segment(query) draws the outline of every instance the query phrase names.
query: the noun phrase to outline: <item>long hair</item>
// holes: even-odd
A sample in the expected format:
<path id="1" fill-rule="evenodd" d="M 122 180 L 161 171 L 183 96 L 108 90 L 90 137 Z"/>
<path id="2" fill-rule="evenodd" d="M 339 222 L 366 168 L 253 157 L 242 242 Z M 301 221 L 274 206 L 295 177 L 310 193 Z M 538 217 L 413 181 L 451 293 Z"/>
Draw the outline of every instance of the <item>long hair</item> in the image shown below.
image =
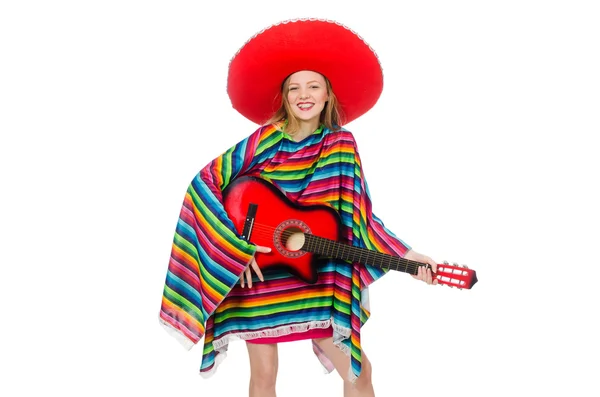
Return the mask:
<path id="1" fill-rule="evenodd" d="M 296 134 L 300 127 L 300 120 L 295 116 L 287 97 L 287 92 L 289 88 L 290 75 L 283 81 L 281 92 L 281 104 L 279 108 L 267 122 L 266 124 L 280 123 L 286 121 L 285 132 L 290 135 Z M 320 123 L 332 131 L 340 128 L 342 116 L 337 99 L 333 91 L 330 83 L 326 76 L 323 76 L 326 83 L 326 87 L 328 95 L 328 100 L 320 115 Z"/>

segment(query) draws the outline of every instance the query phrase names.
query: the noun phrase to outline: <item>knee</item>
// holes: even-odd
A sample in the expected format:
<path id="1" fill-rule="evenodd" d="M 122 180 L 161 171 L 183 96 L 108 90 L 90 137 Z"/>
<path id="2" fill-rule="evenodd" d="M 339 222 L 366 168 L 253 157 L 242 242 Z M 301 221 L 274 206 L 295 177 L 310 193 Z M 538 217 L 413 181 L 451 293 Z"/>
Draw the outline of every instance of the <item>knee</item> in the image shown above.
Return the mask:
<path id="1" fill-rule="evenodd" d="M 251 372 L 250 383 L 252 388 L 260 390 L 270 390 L 274 389 L 276 384 L 277 370 L 277 365 L 262 365 L 258 368 L 252 368 Z"/>
<path id="2" fill-rule="evenodd" d="M 360 375 L 356 380 L 356 387 L 359 389 L 371 388 L 372 384 L 372 365 L 368 359 L 363 361 Z"/>

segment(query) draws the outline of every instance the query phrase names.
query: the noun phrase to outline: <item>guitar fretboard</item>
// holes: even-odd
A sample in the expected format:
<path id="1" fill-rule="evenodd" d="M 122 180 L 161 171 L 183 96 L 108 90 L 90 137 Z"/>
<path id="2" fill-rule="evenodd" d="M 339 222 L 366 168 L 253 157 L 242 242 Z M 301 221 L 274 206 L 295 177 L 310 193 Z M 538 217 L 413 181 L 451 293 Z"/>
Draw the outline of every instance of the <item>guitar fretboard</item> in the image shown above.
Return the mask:
<path id="1" fill-rule="evenodd" d="M 390 269 L 414 275 L 416 275 L 420 266 L 425 266 L 430 267 L 429 265 L 399 257 L 363 248 L 353 246 L 328 239 L 305 233 L 305 241 L 301 249 L 305 251 L 324 256 L 373 266 L 385 269 Z"/>

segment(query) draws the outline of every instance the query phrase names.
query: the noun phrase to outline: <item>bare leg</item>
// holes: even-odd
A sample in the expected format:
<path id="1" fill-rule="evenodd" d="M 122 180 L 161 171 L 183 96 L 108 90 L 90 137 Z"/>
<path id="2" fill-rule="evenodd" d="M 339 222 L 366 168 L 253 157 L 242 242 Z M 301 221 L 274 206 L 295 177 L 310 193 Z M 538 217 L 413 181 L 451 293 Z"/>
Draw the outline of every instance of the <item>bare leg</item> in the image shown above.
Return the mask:
<path id="1" fill-rule="evenodd" d="M 246 342 L 250 363 L 250 370 L 251 374 L 249 388 L 249 397 L 276 397 L 276 379 L 278 367 L 278 355 L 277 344 L 254 344 Z"/>
<path id="2" fill-rule="evenodd" d="M 362 354 L 362 367 L 361 374 L 353 385 L 347 378 L 350 365 L 350 358 L 337 347 L 333 343 L 333 339 L 331 338 L 322 338 L 314 340 L 333 364 L 344 382 L 344 397 L 373 397 L 375 396 L 371 378 L 372 370 L 371 364 L 363 350 Z"/>

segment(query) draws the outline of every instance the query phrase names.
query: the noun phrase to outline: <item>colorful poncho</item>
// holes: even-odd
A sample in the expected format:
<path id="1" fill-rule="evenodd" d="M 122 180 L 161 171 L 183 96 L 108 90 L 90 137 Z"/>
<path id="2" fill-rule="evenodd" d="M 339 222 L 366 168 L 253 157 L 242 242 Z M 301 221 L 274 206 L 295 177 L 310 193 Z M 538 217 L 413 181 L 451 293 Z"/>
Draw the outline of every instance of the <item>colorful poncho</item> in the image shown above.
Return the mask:
<path id="1" fill-rule="evenodd" d="M 284 192 L 291 201 L 304 205 L 327 204 L 339 212 L 342 224 L 342 238 L 351 245 L 403 257 L 410 248 L 386 228 L 379 218 L 374 215 L 355 140 L 351 132 L 344 129 L 335 131 L 322 127 L 299 143 L 273 125 L 261 127 L 203 168 L 193 180 L 187 191 L 177 225 L 168 268 L 160 313 L 160 322 L 189 350 L 204 337 L 204 344 L 200 374 L 206 377 L 212 375 L 225 355 L 230 340 L 279 336 L 310 329 L 332 327 L 334 343 L 352 358 L 348 380 L 354 381 L 361 371 L 360 330 L 370 316 L 367 287 L 387 271 L 376 267 L 332 259 L 324 262 L 318 269 L 319 281 L 315 284 L 306 284 L 285 271 L 270 273 L 262 283 L 254 276 L 252 288 L 241 288 L 239 278 L 255 253 L 254 245 L 240 238 L 222 205 L 222 192 L 235 177 L 252 174 L 267 180 Z M 314 342 L 313 350 L 328 372 L 334 368 Z"/>

